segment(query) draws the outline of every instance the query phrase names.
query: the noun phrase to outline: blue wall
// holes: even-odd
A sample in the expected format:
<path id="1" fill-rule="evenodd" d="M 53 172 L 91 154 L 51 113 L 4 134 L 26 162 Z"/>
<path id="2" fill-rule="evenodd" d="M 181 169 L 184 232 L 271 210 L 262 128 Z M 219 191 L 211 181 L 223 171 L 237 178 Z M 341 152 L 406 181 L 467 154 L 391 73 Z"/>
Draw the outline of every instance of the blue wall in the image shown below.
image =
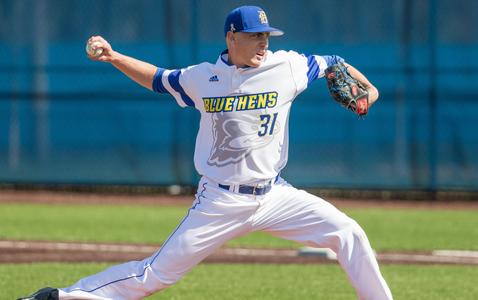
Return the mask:
<path id="1" fill-rule="evenodd" d="M 214 62 L 224 46 L 222 25 L 227 12 L 244 1 L 178 1 L 0 0 L 0 182 L 59 183 L 195 184 L 198 176 L 194 170 L 192 159 L 199 115 L 193 109 L 179 109 L 172 98 L 152 93 L 136 85 L 109 65 L 89 61 L 84 55 L 84 43 L 91 34 L 102 34 L 119 51 L 163 67 L 178 68 L 206 60 Z M 317 81 L 297 99 L 290 117 L 290 158 L 283 177 L 300 186 L 417 189 L 478 189 L 478 91 L 478 19 L 472 16 L 478 9 L 478 2 L 461 0 L 393 1 L 284 1 L 254 1 L 265 9 L 272 25 L 285 30 L 286 36 L 269 40 L 271 50 L 292 49 L 303 53 L 338 54 L 365 73 L 381 92 L 381 98 L 363 121 L 334 103 L 328 95 L 324 80 Z"/>

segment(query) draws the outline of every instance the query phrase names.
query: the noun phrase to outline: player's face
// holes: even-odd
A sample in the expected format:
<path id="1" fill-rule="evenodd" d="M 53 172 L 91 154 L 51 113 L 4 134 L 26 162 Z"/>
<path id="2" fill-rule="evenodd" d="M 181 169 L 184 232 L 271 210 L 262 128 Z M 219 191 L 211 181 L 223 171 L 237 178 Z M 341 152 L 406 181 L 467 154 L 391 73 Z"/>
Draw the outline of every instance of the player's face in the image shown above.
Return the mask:
<path id="1" fill-rule="evenodd" d="M 231 47 L 230 52 L 233 64 L 239 67 L 243 67 L 247 66 L 254 67 L 259 67 L 265 59 L 267 54 L 269 33 L 265 32 L 253 33 L 238 32 L 233 34 L 233 38 Z"/>

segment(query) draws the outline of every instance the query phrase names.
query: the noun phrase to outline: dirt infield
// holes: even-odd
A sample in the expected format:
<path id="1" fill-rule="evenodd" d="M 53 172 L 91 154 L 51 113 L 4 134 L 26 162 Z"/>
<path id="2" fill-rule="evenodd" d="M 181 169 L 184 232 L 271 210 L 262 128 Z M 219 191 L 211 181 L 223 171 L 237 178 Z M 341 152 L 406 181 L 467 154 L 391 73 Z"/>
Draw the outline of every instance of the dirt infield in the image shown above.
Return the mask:
<path id="1" fill-rule="evenodd" d="M 0 263 L 62 262 L 114 262 L 134 260 L 139 260 L 149 256 L 159 249 L 160 245 L 107 244 L 36 241 L 22 241 L 0 240 Z M 11 191 L 5 190 L 0 192 L 0 203 L 42 203 L 67 205 L 72 204 L 101 204 L 110 205 L 125 204 L 148 205 L 179 205 L 190 206 L 194 196 L 137 195 L 73 193 L 40 191 Z M 295 263 L 299 264 L 326 263 L 336 263 L 336 260 L 323 250 L 301 251 L 290 249 L 263 249 L 221 248 L 204 261 L 208 263 Z M 437 251 L 426 253 L 417 253 L 409 252 L 399 253 L 393 252 L 377 253 L 377 257 L 380 263 L 446 264 L 478 265 L 478 253 L 469 251 Z M 356 201 L 340 199 L 330 199 L 331 203 L 340 208 L 365 208 L 369 207 L 415 209 L 468 209 L 478 210 L 478 202 L 408 201 L 386 201 L 378 200 Z"/>
<path id="2" fill-rule="evenodd" d="M 151 255 L 159 249 L 160 245 L 119 244 L 95 243 L 54 242 L 42 241 L 24 241 L 0 240 L 0 263 L 64 262 L 115 262 L 135 260 L 140 260 Z M 330 250 L 322 249 L 306 249 L 308 251 L 288 249 L 261 249 L 239 248 L 221 248 L 205 260 L 206 263 L 285 263 L 304 264 L 335 263 L 336 259 Z M 466 251 L 437 251 L 416 253 L 410 252 L 402 253 L 388 252 L 376 254 L 380 263 L 435 264 L 447 264 L 478 265 L 478 252 Z"/>

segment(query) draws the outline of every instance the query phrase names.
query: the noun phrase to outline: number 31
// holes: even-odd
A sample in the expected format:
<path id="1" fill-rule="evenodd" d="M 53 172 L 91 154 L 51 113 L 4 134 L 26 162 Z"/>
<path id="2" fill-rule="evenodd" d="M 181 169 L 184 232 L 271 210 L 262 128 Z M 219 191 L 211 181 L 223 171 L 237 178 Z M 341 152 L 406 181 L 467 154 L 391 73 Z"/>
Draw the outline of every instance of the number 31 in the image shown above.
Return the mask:
<path id="1" fill-rule="evenodd" d="M 260 120 L 261 124 L 260 125 L 260 129 L 258 132 L 258 136 L 262 137 L 266 135 L 266 134 L 271 135 L 273 134 L 276 121 L 278 113 L 273 113 L 275 114 L 270 114 L 260 115 Z"/>

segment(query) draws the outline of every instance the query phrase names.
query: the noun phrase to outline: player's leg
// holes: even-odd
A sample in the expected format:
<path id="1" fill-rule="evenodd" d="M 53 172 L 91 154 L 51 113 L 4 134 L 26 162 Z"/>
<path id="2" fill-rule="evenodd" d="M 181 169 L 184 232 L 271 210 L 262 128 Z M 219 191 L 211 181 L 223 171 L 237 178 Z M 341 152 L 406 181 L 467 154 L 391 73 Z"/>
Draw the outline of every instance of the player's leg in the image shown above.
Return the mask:
<path id="1" fill-rule="evenodd" d="M 258 204 L 252 197 L 237 195 L 208 184 L 206 180 L 202 180 L 194 203 L 184 219 L 157 253 L 142 261 L 130 262 L 116 266 L 97 274 L 83 279 L 71 287 L 60 289 L 60 299 L 141 299 L 151 294 L 174 284 L 196 265 L 228 240 L 248 232 L 251 228 L 248 220 L 257 208 Z"/>
<path id="2" fill-rule="evenodd" d="M 308 193 L 294 188 L 283 181 L 279 181 L 267 195 L 263 198 L 261 207 L 255 215 L 254 227 L 271 233 L 276 236 L 295 241 L 311 246 L 329 248 L 336 252 L 339 263 L 346 272 L 360 299 L 374 300 L 379 299 L 392 299 L 391 293 L 380 272 L 379 267 L 372 249 L 365 233 L 356 222 L 324 200 Z"/>

